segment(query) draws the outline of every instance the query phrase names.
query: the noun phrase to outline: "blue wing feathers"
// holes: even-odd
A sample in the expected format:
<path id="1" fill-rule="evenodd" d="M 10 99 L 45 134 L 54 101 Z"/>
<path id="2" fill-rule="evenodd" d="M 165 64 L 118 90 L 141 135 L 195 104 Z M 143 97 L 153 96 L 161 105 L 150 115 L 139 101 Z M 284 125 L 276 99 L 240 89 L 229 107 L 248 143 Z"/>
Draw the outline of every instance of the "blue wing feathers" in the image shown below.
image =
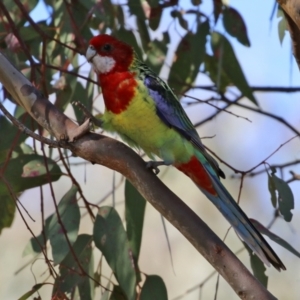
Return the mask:
<path id="1" fill-rule="evenodd" d="M 209 155 L 205 149 L 198 134 L 190 120 L 186 114 L 179 101 L 170 88 L 166 83 L 156 76 L 146 75 L 144 79 L 144 83 L 148 90 L 150 97 L 155 101 L 156 109 L 157 114 L 164 123 L 168 126 L 173 128 L 183 136 L 197 147 L 209 162 L 220 177 L 225 178 L 225 175 L 218 165 L 214 158 Z"/>

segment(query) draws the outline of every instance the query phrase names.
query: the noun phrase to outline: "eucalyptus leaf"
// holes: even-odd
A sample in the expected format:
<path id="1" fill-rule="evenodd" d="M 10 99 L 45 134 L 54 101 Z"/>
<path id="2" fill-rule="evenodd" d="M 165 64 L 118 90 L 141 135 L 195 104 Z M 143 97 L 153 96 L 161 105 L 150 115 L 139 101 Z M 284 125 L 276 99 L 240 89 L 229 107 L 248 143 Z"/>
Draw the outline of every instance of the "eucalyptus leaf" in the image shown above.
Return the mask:
<path id="1" fill-rule="evenodd" d="M 191 88 L 199 72 L 200 65 L 204 61 L 205 57 L 205 47 L 207 36 L 209 33 L 209 22 L 204 22 L 199 25 L 196 32 L 197 33 L 189 32 L 181 39 L 175 53 L 174 57 L 174 61 L 172 65 L 170 70 L 170 74 L 168 80 L 169 85 L 174 89 L 175 94 L 179 96 L 181 95 Z"/>
<path id="2" fill-rule="evenodd" d="M 50 241 L 54 263 L 57 264 L 61 263 L 62 261 L 70 251 L 70 247 L 76 242 L 80 221 L 80 214 L 79 207 L 77 202 L 76 195 L 78 188 L 73 185 L 67 193 L 62 198 L 58 205 L 58 212 L 59 216 L 55 213 L 51 219 L 49 226 L 48 232 L 48 236 Z"/>
<path id="3" fill-rule="evenodd" d="M 250 43 L 247 32 L 247 28 L 245 23 L 242 17 L 239 12 L 235 9 L 231 7 L 226 7 L 224 8 L 223 15 L 223 21 L 224 27 L 229 34 L 234 37 L 237 38 L 238 41 L 245 46 L 249 47 Z"/>
<path id="4" fill-rule="evenodd" d="M 60 274 L 56 281 L 55 289 L 53 290 L 53 294 L 56 294 L 56 289 L 62 292 L 72 293 L 77 286 L 81 299 L 89 300 L 93 300 L 94 290 L 94 281 L 88 277 L 93 275 L 93 263 L 92 246 L 91 244 L 93 239 L 91 235 L 83 234 L 78 236 L 72 247 L 73 249 L 67 255 L 60 264 L 59 268 Z M 83 270 L 86 273 L 82 273 Z"/>
<path id="5" fill-rule="evenodd" d="M 266 269 L 266 268 L 263 262 L 259 259 L 257 255 L 253 253 L 253 252 L 248 246 L 246 243 L 243 243 L 250 256 L 250 260 L 251 268 L 253 271 L 254 276 L 267 288 L 268 282 L 268 278 L 265 273 Z"/>
<path id="6" fill-rule="evenodd" d="M 144 217 L 145 213 L 146 201 L 135 188 L 128 180 L 126 180 L 125 187 L 125 215 L 127 227 L 127 235 L 130 247 L 132 251 L 134 258 L 138 261 L 139 254 L 141 245 Z"/>
<path id="7" fill-rule="evenodd" d="M 62 174 L 60 169 L 56 162 L 51 159 L 38 155 L 34 154 L 28 154 L 30 155 L 23 154 L 25 155 L 20 155 L 15 158 L 10 160 L 5 166 L 5 174 L 2 180 L 0 178 L 0 197 L 4 195 L 11 195 L 11 193 L 15 194 L 22 191 L 38 186 L 49 183 L 49 179 L 53 182 L 59 179 Z M 44 166 L 44 168 L 40 168 L 38 175 L 34 170 L 31 175 L 26 173 L 26 167 L 33 162 L 38 163 Z M 4 163 L 0 164 L 0 169 L 4 167 Z M 45 163 L 47 163 L 49 173 L 47 170 Z M 24 172 L 24 166 L 25 168 L 25 174 Z M 27 174 L 24 176 L 21 175 Z"/>
<path id="8" fill-rule="evenodd" d="M 151 299 L 160 300 L 168 300 L 167 290 L 162 278 L 156 275 L 146 275 L 146 279 L 141 292 L 140 300 L 153 300 Z"/>
<path id="9" fill-rule="evenodd" d="M 272 240 L 284 248 L 292 253 L 299 258 L 300 258 L 300 252 L 299 252 L 288 243 L 277 235 L 273 233 L 268 229 L 256 220 L 252 219 L 250 219 L 253 224 L 257 229 L 258 231 L 267 236 Z"/>
<path id="10" fill-rule="evenodd" d="M 40 283 L 35 285 L 34 285 L 31 290 L 27 292 L 22 296 L 19 298 L 17 299 L 20 300 L 24 300 L 29 299 L 29 297 L 36 293 L 40 288 L 46 284 L 47 283 Z"/>
<path id="11" fill-rule="evenodd" d="M 278 6 L 277 17 L 280 19 L 278 23 L 278 33 L 280 42 L 282 45 L 283 40 L 285 36 L 286 32 L 288 32 L 288 26 L 286 18 L 283 11 L 279 5 Z"/>
<path id="12" fill-rule="evenodd" d="M 111 207 L 105 206 L 100 208 L 95 221 L 93 234 L 96 247 L 101 251 L 110 267 L 113 271 L 118 282 L 122 290 L 126 295 L 129 300 L 136 300 L 136 292 L 135 288 L 136 284 L 136 278 L 135 269 L 132 256 L 132 251 L 130 250 L 129 243 L 127 239 L 127 236 L 120 218 L 117 212 Z"/>
<path id="13" fill-rule="evenodd" d="M 0 207 L 0 234 L 4 228 L 7 228 L 11 226 L 14 219 L 15 211 L 16 208 L 14 200 L 8 195 L 3 195 L 1 196 Z"/>
<path id="14" fill-rule="evenodd" d="M 218 80 L 215 82 L 218 88 L 223 84 L 219 81 L 222 79 L 221 75 L 223 70 L 224 71 L 233 84 L 241 91 L 241 93 L 255 104 L 258 105 L 256 100 L 248 83 L 240 65 L 237 59 L 233 49 L 230 43 L 225 36 L 217 32 L 213 32 L 211 36 L 211 44 L 215 58 L 218 62 L 218 66 L 219 72 Z"/>
<path id="15" fill-rule="evenodd" d="M 294 197 L 291 189 L 287 183 L 283 180 L 275 175 L 276 171 L 275 169 L 272 169 L 271 175 L 268 175 L 269 181 L 268 185 L 270 190 L 272 203 L 274 207 L 278 207 L 281 214 L 284 217 L 285 221 L 290 222 L 292 219 L 293 214 L 291 212 L 292 209 L 294 209 Z M 276 194 L 275 190 L 276 192 L 277 190 L 277 196 Z"/>

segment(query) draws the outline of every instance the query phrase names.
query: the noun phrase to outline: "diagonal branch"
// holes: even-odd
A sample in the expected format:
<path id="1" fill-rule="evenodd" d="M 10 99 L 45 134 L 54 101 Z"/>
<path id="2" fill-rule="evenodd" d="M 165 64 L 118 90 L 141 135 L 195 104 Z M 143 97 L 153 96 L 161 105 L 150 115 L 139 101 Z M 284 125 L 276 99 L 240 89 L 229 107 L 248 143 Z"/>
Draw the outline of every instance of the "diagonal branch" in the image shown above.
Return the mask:
<path id="1" fill-rule="evenodd" d="M 87 133 L 73 143 L 65 143 L 64 147 L 69 149 L 74 154 L 84 159 L 110 168 L 119 172 L 129 179 L 145 199 L 153 205 L 169 222 L 173 224 L 225 279 L 242 299 L 275 299 L 246 268 L 229 249 L 210 229 L 188 206 L 171 191 L 147 168 L 145 163 L 140 156 L 127 146 L 113 139 L 94 133 Z M 78 126 L 62 113 L 55 108 L 41 93 L 37 91 L 25 77 L 10 64 L 4 56 L 0 54 L 0 81 L 15 99 L 17 103 L 27 110 L 35 120 L 58 139 L 62 137 L 74 137 L 74 132 L 78 131 Z"/>

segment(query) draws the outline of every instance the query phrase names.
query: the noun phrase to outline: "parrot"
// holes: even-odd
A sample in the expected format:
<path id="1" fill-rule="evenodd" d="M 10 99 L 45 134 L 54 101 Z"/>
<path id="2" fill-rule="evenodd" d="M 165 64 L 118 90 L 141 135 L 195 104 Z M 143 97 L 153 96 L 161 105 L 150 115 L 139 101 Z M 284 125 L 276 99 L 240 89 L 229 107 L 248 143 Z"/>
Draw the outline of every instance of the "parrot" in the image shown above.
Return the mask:
<path id="1" fill-rule="evenodd" d="M 101 34 L 91 38 L 86 53 L 86 58 L 97 75 L 99 84 L 101 88 L 105 106 L 105 111 L 100 118 L 102 128 L 109 132 L 115 132 L 127 143 L 131 146 L 144 151 L 152 161 L 148 162 L 147 166 L 157 172 L 160 165 L 172 165 L 189 177 L 204 194 L 219 210 L 232 226 L 238 235 L 267 266 L 273 265 L 278 271 L 286 269 L 279 257 L 255 227 L 221 182 L 219 177 L 226 178 L 223 172 L 219 167 L 217 161 L 207 152 L 197 132 L 182 106 L 179 100 L 167 83 L 151 70 L 137 55 L 132 46 L 108 34 Z M 155 161 L 155 157 L 161 159 L 161 161 Z"/>

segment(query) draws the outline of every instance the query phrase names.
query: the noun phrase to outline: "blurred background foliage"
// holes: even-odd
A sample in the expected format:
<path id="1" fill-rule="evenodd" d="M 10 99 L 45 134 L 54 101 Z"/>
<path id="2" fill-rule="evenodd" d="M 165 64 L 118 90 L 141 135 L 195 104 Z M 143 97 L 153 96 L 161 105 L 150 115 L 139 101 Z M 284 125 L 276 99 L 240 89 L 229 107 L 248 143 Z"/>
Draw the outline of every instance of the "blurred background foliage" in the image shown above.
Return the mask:
<path id="1" fill-rule="evenodd" d="M 133 46 L 138 55 L 142 59 L 171 86 L 187 108 L 193 108 L 191 116 L 196 126 L 206 132 L 216 133 L 207 124 L 225 115 L 232 120 L 237 118 L 251 124 L 253 112 L 264 118 L 270 118 L 290 132 L 285 135 L 255 163 L 242 167 L 232 150 L 227 158 L 223 158 L 222 151 L 216 151 L 228 175 L 235 173 L 233 195 L 247 194 L 255 198 L 256 191 L 247 192 L 247 178 L 264 176 L 264 180 L 259 180 L 249 188 L 269 190 L 267 213 L 260 220 L 260 213 L 254 215 L 257 227 L 274 241 L 289 251 L 284 254 L 300 256 L 292 242 L 293 238 L 280 238 L 269 230 L 278 219 L 282 225 L 292 220 L 295 194 L 289 184 L 298 180 L 297 169 L 299 152 L 291 152 L 283 159 L 273 160 L 274 155 L 285 145 L 295 141 L 294 137 L 299 135 L 299 125 L 269 110 L 259 92 L 278 93 L 296 92 L 300 89 L 288 86 L 250 86 L 241 58 L 237 56 L 236 49 L 246 48 L 251 53 L 251 42 L 243 15 L 233 6 L 220 0 L 193 0 L 189 1 L 169 0 L 118 1 L 102 0 L 2 0 L 0 4 L 0 48 L 2 53 L 45 95 L 61 110 L 79 122 L 84 120 L 83 113 L 71 102 L 80 101 L 95 114 L 103 110 L 100 88 L 84 57 L 88 42 L 93 35 L 100 33 L 112 34 Z M 215 285 L 214 271 L 200 268 L 201 280 L 194 274 L 195 282 L 183 282 L 175 288 L 162 274 L 163 265 L 158 265 L 153 261 L 161 259 L 145 250 L 144 259 L 139 263 L 139 257 L 143 255 L 142 236 L 144 243 L 168 245 L 160 251 L 167 257 L 169 273 L 177 273 L 176 250 L 172 250 L 174 229 L 168 229 L 164 222 L 159 235 L 147 232 L 146 226 L 153 226 L 145 219 L 146 203 L 129 182 L 117 174 L 95 167 L 90 172 L 91 164 L 70 156 L 70 153 L 47 148 L 18 131 L 4 116 L 0 114 L 0 229 L 5 234 L 16 218 L 22 219 L 19 226 L 31 237 L 23 253 L 27 262 L 19 261 L 17 276 L 31 277 L 31 283 L 14 290 L 22 299 L 41 299 L 52 294 L 52 299 L 135 299 L 169 299 L 194 299 L 198 299 L 194 292 L 212 283 L 209 289 L 213 296 L 221 288 L 218 298 L 225 300 L 228 287 Z M 3 86 L 0 101 L 5 104 L 16 118 L 32 130 L 48 136 L 22 108 L 16 106 Z M 231 149 L 250 143 L 250 149 L 241 160 L 252 162 L 253 148 L 260 153 L 265 143 L 254 144 L 247 133 L 238 134 Z M 272 22 L 279 17 L 277 38 L 282 44 L 286 29 L 285 20 L 275 1 L 268 1 Z M 268 285 L 268 278 L 263 265 L 250 253 L 244 259 L 264 285 Z M 176 192 L 175 175 L 167 178 L 170 172 L 165 168 L 161 176 Z M 216 144 L 215 139 L 206 140 L 210 148 L 222 148 L 227 141 L 225 137 Z M 180 189 L 191 198 L 199 197 L 186 192 L 188 183 L 181 178 Z M 266 139 L 278 134 L 275 128 L 268 127 Z M 257 212 L 265 208 L 252 200 L 249 204 Z M 182 252 L 183 267 L 188 269 L 193 267 L 185 259 L 188 255 Z M 156 266 L 155 275 L 151 275 L 145 260 Z M 234 136 L 236 128 L 218 123 Z M 293 171 L 287 180 L 287 168 Z M 201 259 L 196 255 L 193 260 Z M 209 106 L 209 111 L 202 113 Z M 296 281 L 290 284 L 296 286 Z"/>

